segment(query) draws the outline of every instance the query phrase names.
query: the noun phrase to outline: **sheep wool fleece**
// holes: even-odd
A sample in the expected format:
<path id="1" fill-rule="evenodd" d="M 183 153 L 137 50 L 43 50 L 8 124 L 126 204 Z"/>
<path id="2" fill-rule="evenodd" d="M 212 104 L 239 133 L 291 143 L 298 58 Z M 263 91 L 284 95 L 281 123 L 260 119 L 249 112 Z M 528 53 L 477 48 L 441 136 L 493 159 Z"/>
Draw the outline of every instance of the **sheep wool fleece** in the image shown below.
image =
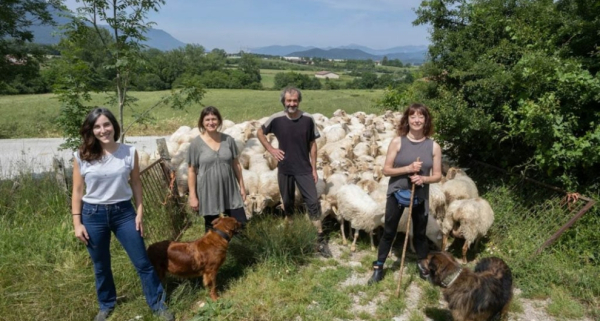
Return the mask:
<path id="1" fill-rule="evenodd" d="M 196 186 L 197 193 L 200 205 L 199 214 L 203 216 L 208 215 L 217 215 L 227 210 L 241 208 L 243 207 L 243 202 L 233 167 L 233 161 L 238 155 L 238 151 L 233 138 L 227 134 L 221 133 L 221 143 L 219 149 L 215 151 L 206 144 L 199 135 L 191 141 L 187 159 L 189 166 L 193 166 L 196 170 L 197 175 Z"/>

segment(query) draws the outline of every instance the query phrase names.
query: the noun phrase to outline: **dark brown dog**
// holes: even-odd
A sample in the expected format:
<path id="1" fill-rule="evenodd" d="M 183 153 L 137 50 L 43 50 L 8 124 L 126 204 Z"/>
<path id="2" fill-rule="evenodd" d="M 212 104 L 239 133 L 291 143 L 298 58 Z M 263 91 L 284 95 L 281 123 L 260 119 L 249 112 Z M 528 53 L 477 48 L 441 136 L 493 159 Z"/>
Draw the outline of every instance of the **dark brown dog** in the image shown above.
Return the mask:
<path id="1" fill-rule="evenodd" d="M 241 224 L 234 218 L 228 217 L 224 217 L 213 220 L 213 229 L 209 230 L 204 236 L 192 242 L 185 242 L 163 241 L 155 243 L 149 246 L 147 250 L 148 256 L 162 282 L 167 272 L 174 275 L 187 278 L 203 276 L 203 282 L 205 287 L 210 289 L 210 295 L 213 300 L 217 300 L 218 296 L 216 290 L 216 276 L 219 268 L 225 260 L 229 241 L 236 231 L 240 230 Z"/>
<path id="2" fill-rule="evenodd" d="M 507 318 L 508 307 L 512 297 L 512 274 L 510 269 L 504 261 L 495 257 L 485 258 L 478 262 L 473 271 L 460 265 L 449 252 L 433 252 L 428 255 L 427 259 L 431 282 L 435 285 L 442 287 L 442 292 L 455 321 L 478 321 L 491 320 L 498 316 L 502 319 Z"/>

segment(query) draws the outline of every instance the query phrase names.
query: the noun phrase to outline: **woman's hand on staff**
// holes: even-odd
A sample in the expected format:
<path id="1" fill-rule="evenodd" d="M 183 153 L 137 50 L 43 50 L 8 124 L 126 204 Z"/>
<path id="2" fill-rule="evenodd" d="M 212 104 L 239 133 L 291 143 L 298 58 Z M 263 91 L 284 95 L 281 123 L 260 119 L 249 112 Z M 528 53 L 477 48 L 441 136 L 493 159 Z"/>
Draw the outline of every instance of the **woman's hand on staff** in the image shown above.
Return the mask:
<path id="1" fill-rule="evenodd" d="M 425 183 L 425 177 L 420 175 L 415 175 L 417 174 L 410 176 L 411 182 L 416 185 L 421 186 Z"/>
<path id="2" fill-rule="evenodd" d="M 188 202 L 191 209 L 195 211 L 198 211 L 199 209 L 199 201 L 197 197 L 195 196 L 190 195 L 188 198 Z"/>
<path id="3" fill-rule="evenodd" d="M 409 174 L 410 173 L 418 173 L 421 169 L 422 165 L 422 162 L 420 161 L 416 161 L 411 164 L 407 166 Z"/>

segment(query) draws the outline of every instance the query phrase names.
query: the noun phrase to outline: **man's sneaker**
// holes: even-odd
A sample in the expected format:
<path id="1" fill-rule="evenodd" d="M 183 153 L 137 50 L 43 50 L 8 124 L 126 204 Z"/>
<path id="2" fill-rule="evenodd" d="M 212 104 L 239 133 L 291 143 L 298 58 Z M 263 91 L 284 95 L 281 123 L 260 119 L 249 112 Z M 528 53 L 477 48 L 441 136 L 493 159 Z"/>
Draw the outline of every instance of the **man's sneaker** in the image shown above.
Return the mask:
<path id="1" fill-rule="evenodd" d="M 332 254 L 330 250 L 326 241 L 322 241 L 317 243 L 317 251 L 322 257 L 327 258 L 331 258 L 332 256 Z"/>
<path id="2" fill-rule="evenodd" d="M 96 316 L 95 315 L 94 321 L 106 321 L 111 313 L 112 313 L 112 310 L 100 310 Z"/>
<path id="3" fill-rule="evenodd" d="M 156 316 L 165 321 L 174 321 L 175 319 L 174 315 L 168 310 L 166 309 L 162 309 L 164 310 L 158 310 L 160 311 L 156 312 Z"/>
<path id="4" fill-rule="evenodd" d="M 418 262 L 417 265 L 418 273 L 419 271 L 419 276 L 424 280 L 428 280 L 430 275 L 429 274 L 429 270 L 420 262 Z"/>

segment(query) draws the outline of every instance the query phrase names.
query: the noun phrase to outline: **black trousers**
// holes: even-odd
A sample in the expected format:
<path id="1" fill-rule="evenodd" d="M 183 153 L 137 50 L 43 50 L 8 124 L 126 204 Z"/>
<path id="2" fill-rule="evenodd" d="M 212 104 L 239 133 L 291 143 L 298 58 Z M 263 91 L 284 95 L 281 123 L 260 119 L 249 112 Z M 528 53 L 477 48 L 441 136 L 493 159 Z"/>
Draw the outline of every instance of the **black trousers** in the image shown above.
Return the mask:
<path id="1" fill-rule="evenodd" d="M 224 210 L 224 214 L 229 215 L 227 216 L 233 217 L 239 222 L 242 224 L 242 228 L 247 222 L 247 218 L 243 206 L 242 208 L 234 209 L 230 209 Z M 204 216 L 205 224 L 205 234 L 209 229 L 213 227 L 213 226 L 212 222 L 220 216 L 218 215 L 206 215 Z"/>
<path id="2" fill-rule="evenodd" d="M 378 261 L 383 263 L 387 258 L 398 229 L 398 226 L 404 207 L 399 207 L 397 201 L 393 195 L 387 197 L 385 216 L 384 233 L 382 238 L 380 241 L 378 249 Z M 413 232 L 413 242 L 419 260 L 425 259 L 427 257 L 429 248 L 428 246 L 426 234 L 426 228 L 428 219 L 425 210 L 425 202 L 418 205 L 413 205 L 411 219 L 411 225 Z"/>
<path id="3" fill-rule="evenodd" d="M 298 175 L 294 175 L 278 174 L 278 183 L 285 214 L 287 216 L 294 214 L 294 209 L 295 189 L 297 185 L 308 209 L 310 219 L 314 221 L 319 219 L 321 214 L 321 210 L 315 183 L 312 174 Z"/>

